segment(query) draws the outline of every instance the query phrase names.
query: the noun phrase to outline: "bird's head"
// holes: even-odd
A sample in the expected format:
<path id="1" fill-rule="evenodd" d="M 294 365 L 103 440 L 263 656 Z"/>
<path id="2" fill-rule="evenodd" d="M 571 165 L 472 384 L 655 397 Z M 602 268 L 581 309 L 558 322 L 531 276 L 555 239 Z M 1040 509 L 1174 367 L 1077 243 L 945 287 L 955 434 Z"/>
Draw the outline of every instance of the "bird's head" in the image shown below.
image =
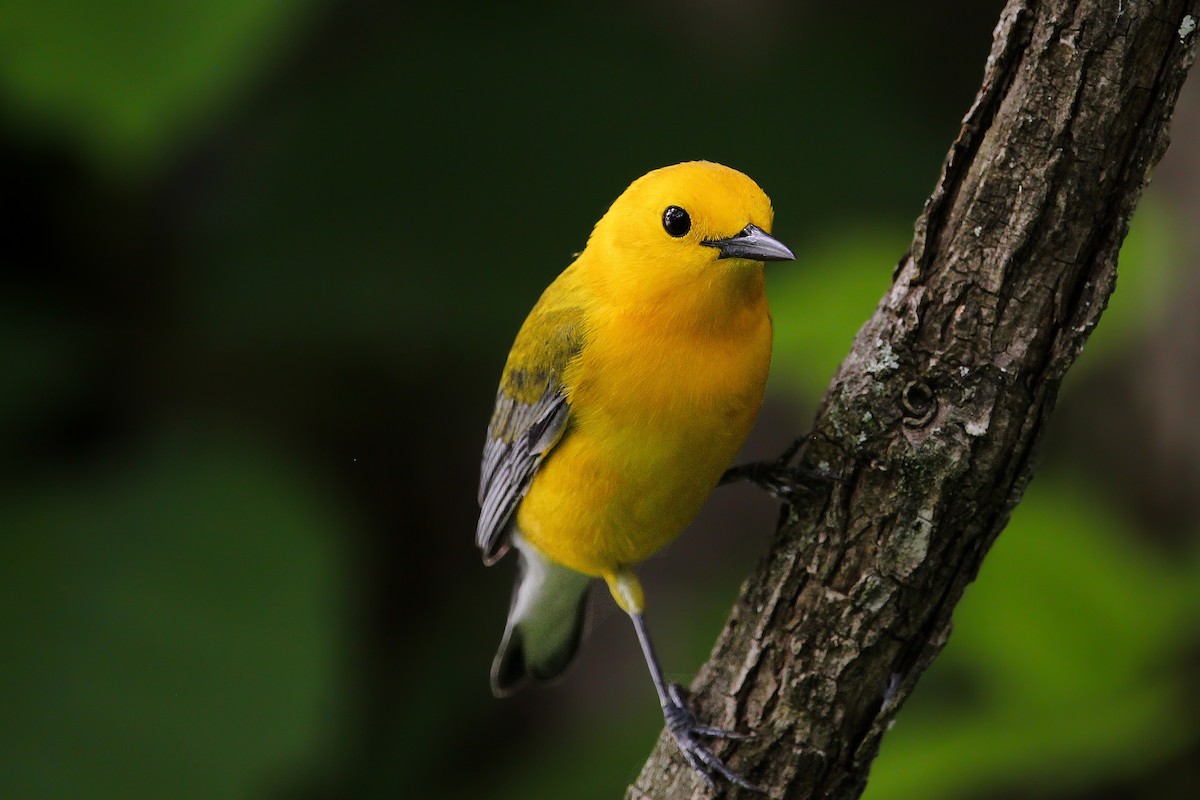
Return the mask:
<path id="1" fill-rule="evenodd" d="M 763 262 L 795 259 L 791 250 L 770 235 L 774 215 L 769 198 L 752 179 L 733 169 L 713 162 L 692 161 L 655 170 L 634 181 L 613 203 L 590 236 L 587 251 L 604 283 L 625 295 L 650 301 L 682 291 L 733 292 L 747 288 L 762 288 Z"/>

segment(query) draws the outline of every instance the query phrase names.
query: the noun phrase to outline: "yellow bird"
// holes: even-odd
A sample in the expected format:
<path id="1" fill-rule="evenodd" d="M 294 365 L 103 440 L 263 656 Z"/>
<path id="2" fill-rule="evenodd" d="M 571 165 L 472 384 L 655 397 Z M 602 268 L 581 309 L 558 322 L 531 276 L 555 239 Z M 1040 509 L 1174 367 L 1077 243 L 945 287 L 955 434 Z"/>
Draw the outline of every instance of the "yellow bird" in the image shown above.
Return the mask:
<path id="1" fill-rule="evenodd" d="M 603 578 L 617 603 L 631 617 L 655 686 L 667 726 L 688 762 L 712 783 L 712 772 L 747 788 L 755 788 L 716 757 L 698 737 L 740 738 L 741 734 L 699 724 L 685 704 L 680 687 L 666 682 L 644 623 L 644 592 L 632 569 L 679 535 L 695 516 L 742 445 L 760 409 L 771 356 L 772 328 L 765 291 L 763 262 L 795 259 L 791 250 L 770 235 L 774 212 L 766 194 L 746 175 L 716 163 L 697 161 L 657 169 L 632 182 L 595 226 L 582 253 L 546 289 L 520 329 L 504 367 L 483 453 L 477 543 L 490 566 L 513 545 L 519 554 L 519 571 L 504 636 L 490 673 L 494 694 L 504 696 L 530 681 L 554 678 L 567 667 L 580 645 L 589 586 L 594 578 Z"/>

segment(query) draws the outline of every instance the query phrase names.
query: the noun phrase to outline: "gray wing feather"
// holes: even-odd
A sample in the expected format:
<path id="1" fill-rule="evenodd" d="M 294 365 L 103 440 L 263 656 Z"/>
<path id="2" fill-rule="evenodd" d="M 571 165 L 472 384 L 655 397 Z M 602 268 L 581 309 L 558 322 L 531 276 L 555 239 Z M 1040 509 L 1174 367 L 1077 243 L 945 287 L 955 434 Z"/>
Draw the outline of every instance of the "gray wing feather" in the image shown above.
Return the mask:
<path id="1" fill-rule="evenodd" d="M 552 293 L 548 288 L 520 330 L 502 376 L 483 452 L 479 498 L 481 510 L 475 539 L 487 564 L 495 563 L 507 550 L 514 514 L 544 459 L 567 431 L 571 410 L 563 380 L 569 365 L 582 351 L 585 335 L 584 312 L 578 305 L 557 302 L 563 291 Z M 572 269 L 568 268 L 555 282 L 572 280 Z"/>
<path id="2" fill-rule="evenodd" d="M 560 385 L 550 389 L 534 404 L 521 403 L 501 390 L 497 397 L 496 408 L 483 453 L 479 499 L 481 509 L 475 541 L 482 551 L 485 563 L 492 564 L 507 551 L 509 523 L 520 501 L 525 495 L 538 468 L 547 454 L 559 440 L 566 428 L 569 416 L 569 405 Z M 516 436 L 504 435 L 509 431 L 517 432 Z"/>

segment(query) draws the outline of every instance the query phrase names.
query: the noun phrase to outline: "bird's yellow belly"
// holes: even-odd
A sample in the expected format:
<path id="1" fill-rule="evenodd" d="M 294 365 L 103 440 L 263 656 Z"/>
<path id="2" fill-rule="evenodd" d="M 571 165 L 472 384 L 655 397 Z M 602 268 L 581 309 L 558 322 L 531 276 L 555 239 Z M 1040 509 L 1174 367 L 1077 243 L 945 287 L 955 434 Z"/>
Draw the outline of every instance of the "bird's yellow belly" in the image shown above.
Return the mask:
<path id="1" fill-rule="evenodd" d="M 572 426 L 538 471 L 518 511 L 517 524 L 525 540 L 553 561 L 597 577 L 643 561 L 677 536 L 692 521 L 745 440 L 761 404 L 770 352 L 769 320 L 750 340 L 690 351 L 685 348 L 665 348 L 666 356 L 648 364 L 644 353 L 619 351 L 593 354 L 593 358 L 612 360 L 593 372 L 611 377 L 623 358 L 628 380 L 591 384 L 584 369 L 572 393 Z"/>

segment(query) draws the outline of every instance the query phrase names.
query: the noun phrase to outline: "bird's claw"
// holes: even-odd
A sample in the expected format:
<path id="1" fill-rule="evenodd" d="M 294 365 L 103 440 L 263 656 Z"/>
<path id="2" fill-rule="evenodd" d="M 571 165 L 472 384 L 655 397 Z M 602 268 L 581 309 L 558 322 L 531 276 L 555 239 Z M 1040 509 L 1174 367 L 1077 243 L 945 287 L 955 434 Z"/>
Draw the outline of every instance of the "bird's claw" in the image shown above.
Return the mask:
<path id="1" fill-rule="evenodd" d="M 749 481 L 769 494 L 790 505 L 799 494 L 811 493 L 811 480 L 835 480 L 836 476 L 825 471 L 793 467 L 792 462 L 804 449 L 809 440 L 809 434 L 805 434 L 790 445 L 773 461 L 765 461 L 742 464 L 726 470 L 720 481 L 721 486 L 739 481 Z"/>
<path id="2" fill-rule="evenodd" d="M 663 709 L 668 730 L 690 766 L 700 774 L 711 788 L 716 788 L 715 773 L 731 783 L 754 792 L 765 794 L 765 790 L 751 783 L 729 767 L 696 737 L 703 736 L 721 739 L 743 740 L 750 739 L 753 735 L 722 728 L 700 725 L 695 716 L 688 707 L 683 696 L 685 690 L 678 684 L 671 684 L 668 688 L 671 702 Z"/>

